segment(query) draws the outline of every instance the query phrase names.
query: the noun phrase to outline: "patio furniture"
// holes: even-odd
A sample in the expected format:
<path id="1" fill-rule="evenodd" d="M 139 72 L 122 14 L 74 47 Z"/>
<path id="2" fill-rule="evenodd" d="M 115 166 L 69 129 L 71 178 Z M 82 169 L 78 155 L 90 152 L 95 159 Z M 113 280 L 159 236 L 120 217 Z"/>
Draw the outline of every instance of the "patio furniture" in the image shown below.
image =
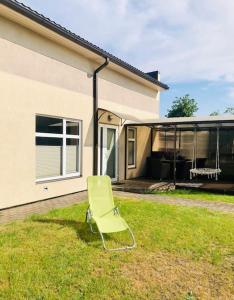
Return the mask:
<path id="1" fill-rule="evenodd" d="M 147 158 L 147 176 L 156 179 L 162 180 L 167 179 L 165 180 L 171 179 L 173 178 L 174 162 L 174 153 L 172 152 L 160 151 L 155 151 L 154 153 L 153 151 L 151 156 Z M 184 179 L 185 173 L 185 169 L 186 159 L 177 153 L 175 162 L 176 166 L 176 175 L 178 179 Z M 190 166 L 189 171 L 191 168 Z"/>
<path id="2" fill-rule="evenodd" d="M 183 159 L 177 159 L 175 160 L 176 170 L 176 177 L 179 179 L 183 179 L 185 164 L 185 160 Z M 170 165 L 169 166 L 169 177 L 168 175 L 167 179 L 171 179 L 173 178 L 174 166 L 174 160 L 172 159 L 168 160 L 163 160 L 162 163 Z"/>
<path id="3" fill-rule="evenodd" d="M 118 209 L 114 203 L 111 184 L 111 180 L 109 176 L 89 176 L 87 180 L 88 188 L 88 193 L 89 207 L 86 214 L 86 220 L 90 226 L 91 232 L 96 233 L 93 229 L 92 223 L 96 223 L 99 233 L 101 237 L 104 249 L 112 251 L 117 250 L 125 250 L 134 248 L 136 245 L 135 239 L 133 233 L 128 225 L 125 220 L 121 217 Z M 124 231 L 128 230 L 132 239 L 132 243 L 133 244 L 118 248 L 107 248 L 104 237 L 104 234 Z"/>
<path id="4" fill-rule="evenodd" d="M 190 179 L 197 175 L 207 175 L 209 179 L 210 178 L 215 178 L 217 181 L 218 179 L 218 175 L 221 173 L 219 155 L 219 127 L 217 127 L 217 131 L 216 150 L 216 155 L 215 168 L 205 167 L 207 168 L 198 168 L 197 165 L 197 129 L 195 126 L 194 131 L 194 141 L 193 146 L 194 144 L 193 151 L 193 160 L 192 167 L 190 170 Z"/>
<path id="5" fill-rule="evenodd" d="M 152 156 L 147 158 L 147 176 L 151 178 L 160 180 L 167 179 L 170 177 L 170 162 L 168 161 L 164 161 L 160 158 L 159 158 Z"/>

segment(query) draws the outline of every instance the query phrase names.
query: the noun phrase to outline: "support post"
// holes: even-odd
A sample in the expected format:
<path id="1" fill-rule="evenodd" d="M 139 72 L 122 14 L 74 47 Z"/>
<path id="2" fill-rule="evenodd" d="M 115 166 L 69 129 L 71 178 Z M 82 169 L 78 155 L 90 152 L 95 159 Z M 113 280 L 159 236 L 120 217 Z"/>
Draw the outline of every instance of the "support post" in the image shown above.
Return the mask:
<path id="1" fill-rule="evenodd" d="M 176 128 L 177 129 L 175 125 L 174 130 L 174 154 L 173 169 L 173 178 L 174 184 L 176 187 L 176 148 L 177 136 L 177 132 Z"/>
<path id="2" fill-rule="evenodd" d="M 153 132 L 154 134 L 153 130 L 154 130 L 152 126 L 151 129 L 150 135 L 151 141 L 151 155 L 152 157 L 153 149 Z"/>
<path id="3" fill-rule="evenodd" d="M 125 131 L 124 129 L 125 137 L 125 153 L 124 160 L 125 158 L 124 168 L 125 166 L 124 171 L 124 180 L 128 179 L 127 178 L 127 141 L 128 143 L 127 138 L 127 132 L 128 128 L 126 124 L 124 127 Z"/>

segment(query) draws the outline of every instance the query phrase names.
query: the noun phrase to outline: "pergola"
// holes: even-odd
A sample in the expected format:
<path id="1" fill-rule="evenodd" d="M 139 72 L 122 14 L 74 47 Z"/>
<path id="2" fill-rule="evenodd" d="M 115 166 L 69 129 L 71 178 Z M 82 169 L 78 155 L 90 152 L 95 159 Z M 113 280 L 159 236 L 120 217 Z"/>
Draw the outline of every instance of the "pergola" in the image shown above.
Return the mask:
<path id="1" fill-rule="evenodd" d="M 212 131 L 217 130 L 217 137 L 219 129 L 222 136 L 223 129 L 227 130 L 234 129 L 234 116 L 230 115 L 226 116 L 219 116 L 197 117 L 173 118 L 165 118 L 154 120 L 148 120 L 141 122 L 128 122 L 125 126 L 125 135 L 126 139 L 125 144 L 125 158 L 127 154 L 127 129 L 130 127 L 140 127 L 144 126 L 151 129 L 151 155 L 153 151 L 154 140 L 155 136 L 155 132 L 160 132 L 160 131 L 165 133 L 165 145 L 167 140 L 167 133 L 170 132 L 170 135 L 174 135 L 174 140 L 173 151 L 174 155 L 173 162 L 173 180 L 176 185 L 176 164 L 177 148 L 177 144 L 180 146 L 182 132 L 187 131 L 193 131 L 191 132 L 200 131 Z M 127 163 L 125 159 L 125 171 Z M 217 149 L 218 147 L 219 140 L 217 143 Z"/>

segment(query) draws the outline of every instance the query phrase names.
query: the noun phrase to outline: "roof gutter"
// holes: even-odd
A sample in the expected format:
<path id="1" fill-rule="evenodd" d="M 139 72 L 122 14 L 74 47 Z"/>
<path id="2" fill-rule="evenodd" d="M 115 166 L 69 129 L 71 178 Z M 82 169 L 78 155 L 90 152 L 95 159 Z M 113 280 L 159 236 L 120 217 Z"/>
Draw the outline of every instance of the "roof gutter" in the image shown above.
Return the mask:
<path id="1" fill-rule="evenodd" d="M 93 76 L 93 175 L 98 175 L 98 76 L 97 78 L 98 73 L 106 67 L 109 63 L 109 59 L 107 56 L 105 59 L 105 62 L 94 71 Z"/>

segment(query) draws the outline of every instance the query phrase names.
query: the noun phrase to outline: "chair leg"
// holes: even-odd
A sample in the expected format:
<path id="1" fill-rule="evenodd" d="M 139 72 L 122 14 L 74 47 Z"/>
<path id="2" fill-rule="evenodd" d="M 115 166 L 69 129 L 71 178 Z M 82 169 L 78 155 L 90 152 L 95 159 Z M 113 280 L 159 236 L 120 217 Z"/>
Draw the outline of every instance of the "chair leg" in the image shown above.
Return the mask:
<path id="1" fill-rule="evenodd" d="M 94 231 L 91 221 L 91 219 L 90 215 L 89 210 L 87 210 L 86 215 L 85 222 L 88 223 L 90 228 L 91 232 L 95 234 L 99 232 L 98 231 Z"/>
<path id="2" fill-rule="evenodd" d="M 104 249 L 108 251 L 124 251 L 132 249 L 136 247 L 136 243 L 135 238 L 131 229 L 129 227 L 128 230 L 130 234 L 132 240 L 132 244 L 128 246 L 124 247 L 116 248 L 108 248 L 106 245 L 104 237 L 102 232 L 99 231 L 102 241 Z"/>
<path id="3" fill-rule="evenodd" d="M 98 231 L 94 231 L 93 227 L 91 222 L 90 221 L 88 222 L 90 227 L 91 232 L 95 234 L 99 232 Z"/>
<path id="4" fill-rule="evenodd" d="M 100 232 L 98 228 L 98 231 L 94 231 L 91 220 L 92 217 L 91 216 L 89 210 L 87 210 L 86 214 L 85 223 L 86 221 L 89 225 L 91 232 L 94 233 L 94 234 L 99 232 L 99 233 L 101 237 L 104 249 L 110 251 L 116 251 L 127 250 L 132 249 L 136 247 L 136 243 L 135 238 L 132 231 L 129 227 L 127 229 L 129 232 L 132 240 L 132 244 L 128 246 L 119 248 L 108 248 L 106 245 L 105 240 L 103 235 L 104 234 Z"/>
<path id="5" fill-rule="evenodd" d="M 87 223 L 88 221 L 88 209 L 86 212 L 85 222 Z"/>

